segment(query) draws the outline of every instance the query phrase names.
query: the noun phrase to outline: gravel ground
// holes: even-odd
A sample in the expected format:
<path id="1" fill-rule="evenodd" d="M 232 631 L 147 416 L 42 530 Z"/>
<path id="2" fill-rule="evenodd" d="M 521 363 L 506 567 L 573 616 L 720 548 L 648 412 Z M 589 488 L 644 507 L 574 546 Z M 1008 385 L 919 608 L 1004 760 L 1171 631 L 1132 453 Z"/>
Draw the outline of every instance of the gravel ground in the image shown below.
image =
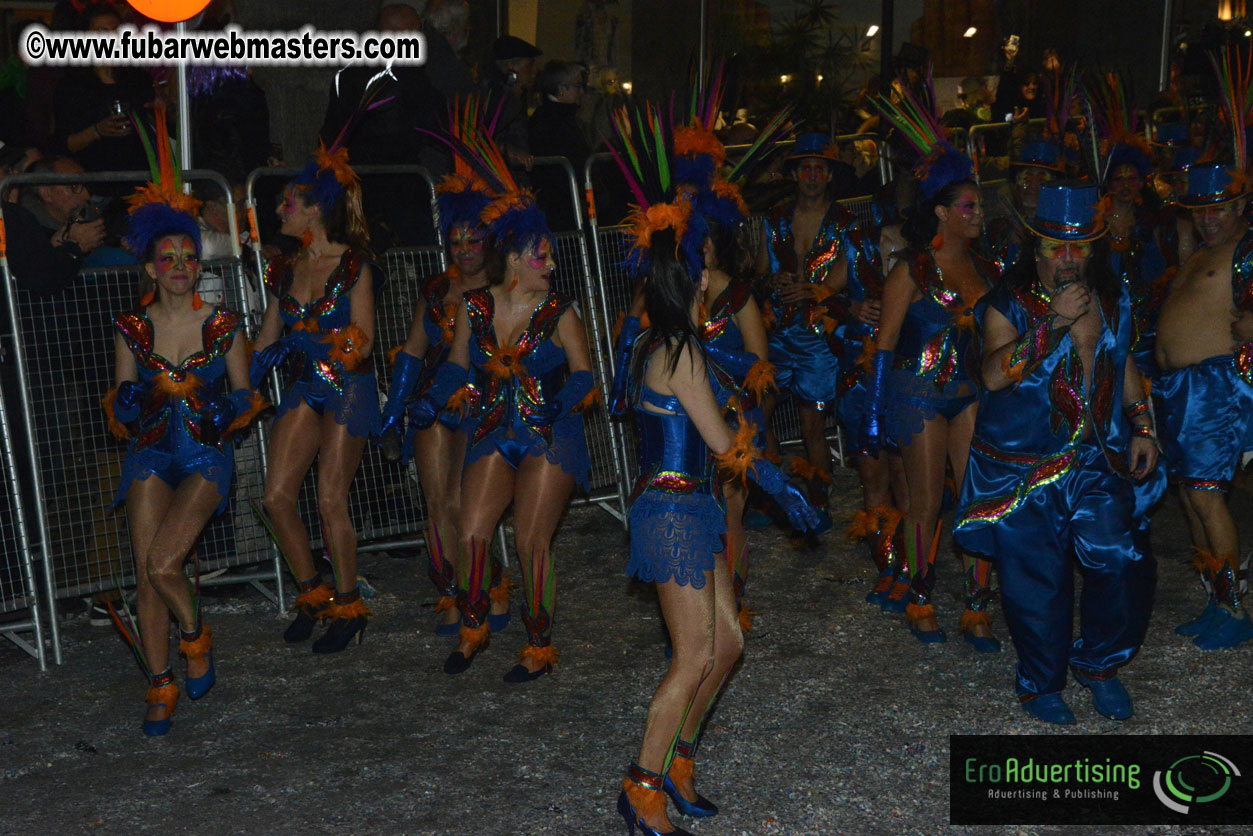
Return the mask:
<path id="1" fill-rule="evenodd" d="M 65 664 L 41 675 L 30 659 L 7 643 L 0 644 L 4 720 L 0 738 L 0 834 L 510 834 L 623 834 L 614 806 L 622 773 L 636 751 L 649 699 L 665 665 L 663 627 L 652 590 L 624 578 L 625 535 L 603 511 L 571 511 L 557 541 L 559 588 L 556 639 L 563 661 L 555 674 L 522 686 L 500 681 L 524 640 L 518 617 L 459 678 L 440 671 L 451 641 L 434 637 L 432 594 L 421 560 L 412 555 L 363 554 L 361 568 L 378 592 L 364 643 L 338 655 L 320 658 L 280 640 L 284 622 L 261 596 L 244 585 L 213 592 L 204 605 L 217 640 L 218 685 L 197 704 L 182 696 L 169 737 L 147 740 L 140 731 L 144 682 L 118 636 L 77 616 L 63 623 Z M 1249 704 L 1251 646 L 1204 655 L 1172 629 L 1200 609 L 1203 594 L 1185 564 L 1186 536 L 1175 501 L 1169 498 L 1154 522 L 1160 574 L 1157 600 L 1144 650 L 1122 675 L 1136 703 L 1136 715 L 1122 724 L 1097 717 L 1085 692 L 1072 683 L 1066 695 L 1080 721 L 1073 731 L 1056 731 L 1029 720 L 1013 698 L 1014 651 L 982 657 L 962 641 L 920 646 L 897 621 L 862 602 L 875 571 L 860 549 L 829 533 L 816 551 L 800 551 L 778 530 L 755 536 L 747 598 L 759 614 L 744 657 L 705 733 L 698 770 L 699 785 L 724 811 L 713 820 L 680 822 L 697 834 L 842 834 L 1035 833 L 1182 834 L 1253 832 L 1250 828 L 948 826 L 948 734 L 1112 734 L 1253 733 Z M 955 639 L 961 592 L 959 563 L 941 553 L 937 602 L 943 628 Z M 854 475 L 838 473 L 832 507 L 837 519 L 850 515 L 859 495 Z M 1237 516 L 1248 516 L 1249 494 L 1236 492 Z M 999 611 L 993 629 L 1008 639 Z"/>

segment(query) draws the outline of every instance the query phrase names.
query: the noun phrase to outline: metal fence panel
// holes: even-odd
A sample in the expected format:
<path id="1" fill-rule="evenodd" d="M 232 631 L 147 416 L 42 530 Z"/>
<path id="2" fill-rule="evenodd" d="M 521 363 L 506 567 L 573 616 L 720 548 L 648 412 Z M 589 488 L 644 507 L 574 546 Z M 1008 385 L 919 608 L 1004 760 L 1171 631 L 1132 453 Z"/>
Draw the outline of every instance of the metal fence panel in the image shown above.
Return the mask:
<path id="1" fill-rule="evenodd" d="M 135 583 L 133 562 L 124 509 L 113 507 L 126 446 L 109 435 L 100 399 L 113 385 L 114 365 L 113 315 L 137 305 L 140 272 L 137 265 L 84 270 L 75 284 L 53 297 L 40 297 L 16 288 L 17 321 L 28 378 L 26 394 L 37 422 L 29 431 L 34 440 L 41 485 L 38 499 L 49 537 L 42 553 L 49 559 L 56 598 L 82 595 Z M 267 536 L 252 514 L 247 500 L 260 499 L 263 482 L 259 441 L 254 434 L 235 449 L 236 481 L 226 511 L 209 522 L 197 543 L 195 554 L 202 572 L 257 563 L 272 557 Z M 224 308 L 239 308 L 240 263 L 230 259 L 205 263 L 201 287 L 221 281 Z"/>
<path id="2" fill-rule="evenodd" d="M 0 633 L 37 660 L 41 670 L 47 670 L 40 612 L 48 606 L 40 601 L 27 534 L 21 486 L 17 477 L 17 469 L 5 398 L 0 391 L 0 553 L 3 557 L 3 564 L 0 568 L 0 613 L 20 613 L 26 610 L 26 617 L 10 617 L 0 625 Z"/>

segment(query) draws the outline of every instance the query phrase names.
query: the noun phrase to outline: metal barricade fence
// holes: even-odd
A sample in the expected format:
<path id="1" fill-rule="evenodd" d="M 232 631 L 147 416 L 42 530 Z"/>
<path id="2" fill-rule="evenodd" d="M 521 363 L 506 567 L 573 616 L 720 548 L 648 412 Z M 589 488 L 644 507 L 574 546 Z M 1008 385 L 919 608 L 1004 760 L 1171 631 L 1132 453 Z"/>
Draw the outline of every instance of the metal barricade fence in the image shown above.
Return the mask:
<path id="1" fill-rule="evenodd" d="M 26 509 L 23 505 L 7 412 L 8 405 L 0 391 L 0 553 L 4 561 L 0 571 L 0 611 L 7 619 L 0 624 L 0 634 L 37 660 L 42 672 L 47 666 L 41 619 L 41 606 L 25 524 Z"/>
<path id="2" fill-rule="evenodd" d="M 993 185 L 1003 182 L 1005 178 L 988 178 L 981 162 L 990 155 L 981 153 L 989 136 L 1005 135 L 1006 148 L 1008 149 L 1014 126 L 1012 122 L 992 122 L 976 124 L 971 127 L 967 134 L 965 145 L 967 155 L 975 162 L 975 181 L 982 186 Z M 1027 120 L 1028 131 L 1039 133 L 1045 126 L 1046 120 L 1039 118 Z"/>
<path id="3" fill-rule="evenodd" d="M 109 435 L 100 401 L 114 381 L 114 315 L 135 308 L 139 295 L 139 264 L 85 268 L 74 284 L 53 295 L 40 295 L 20 288 L 5 259 L 2 265 L 20 401 L 21 423 L 29 460 L 29 483 L 35 506 L 24 521 L 28 548 L 42 562 L 49 600 L 88 594 L 134 583 L 133 563 L 124 511 L 114 506 L 126 446 Z M 236 478 L 226 511 L 209 522 L 193 550 L 201 573 L 273 560 L 270 567 L 251 574 L 234 574 L 230 582 L 249 581 L 268 596 L 260 581 L 276 581 L 280 569 L 264 529 L 250 512 L 249 500 L 260 499 L 264 479 L 262 438 L 255 432 L 235 449 Z M 247 306 L 242 265 L 238 257 L 238 235 L 230 236 L 237 256 L 204 262 L 200 288 L 217 288 L 224 307 L 243 311 Z M 24 175 L 3 181 L 7 184 L 142 182 L 149 178 L 147 172 L 108 172 L 89 175 Z M 228 217 L 235 212 L 227 183 L 215 172 L 189 171 L 183 174 L 188 182 L 209 181 L 225 194 Z M 50 631 L 56 662 L 61 662 L 59 634 L 54 611 Z"/>

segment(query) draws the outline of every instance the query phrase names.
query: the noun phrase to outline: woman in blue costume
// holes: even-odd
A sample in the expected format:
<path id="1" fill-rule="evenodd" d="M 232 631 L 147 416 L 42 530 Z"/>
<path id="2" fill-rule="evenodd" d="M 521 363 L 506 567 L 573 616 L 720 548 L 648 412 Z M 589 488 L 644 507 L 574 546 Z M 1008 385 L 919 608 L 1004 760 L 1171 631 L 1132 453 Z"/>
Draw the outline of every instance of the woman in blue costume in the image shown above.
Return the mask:
<path id="1" fill-rule="evenodd" d="M 877 450 L 888 437 L 900 447 L 911 501 L 902 532 L 905 560 L 912 589 L 905 614 L 912 633 L 922 642 L 933 643 L 947 640 L 937 623 L 931 596 L 935 581 L 934 563 L 941 532 L 940 515 L 947 462 L 958 486 L 964 477 L 977 406 L 975 384 L 967 364 L 972 345 L 974 305 L 992 286 L 1000 274 L 999 264 L 979 256 L 969 248 L 982 235 L 982 194 L 971 179 L 972 162 L 943 141 L 935 119 L 927 120 L 923 107 L 906 98 L 901 105 L 914 111 L 910 120 L 898 119 L 901 108 L 883 100 L 878 104 L 886 117 L 911 138 L 922 157 L 913 174 L 918 183 L 916 203 L 903 228 L 909 247 L 886 280 L 877 344 L 869 375 L 866 449 Z M 967 606 L 960 623 L 967 640 L 983 653 L 1001 649 L 989 630 L 990 563 L 983 559 L 963 554 Z M 910 126 L 932 124 L 931 131 L 920 134 Z"/>
<path id="2" fill-rule="evenodd" d="M 115 435 L 131 438 L 116 501 L 125 503 L 136 564 L 138 631 L 124 629 L 150 676 L 144 734 L 166 735 L 180 693 L 168 662 L 169 621 L 172 614 L 180 628 L 179 652 L 188 659 L 187 695 L 194 700 L 203 696 L 215 682 L 211 629 L 202 622 L 197 592 L 181 569 L 206 523 L 225 508 L 235 465 L 230 438 L 253 418 L 263 404 L 248 385 L 246 344 L 241 315 L 214 307 L 206 312 L 196 289 L 200 271 L 200 234 L 191 212 L 198 202 L 171 186 L 172 174 L 154 189 L 169 188 L 164 197 L 133 209 L 126 244 L 139 254 L 144 272 L 156 285 L 135 310 L 115 317 L 115 387 L 103 400 Z M 230 395 L 220 392 L 224 379 L 229 385 Z"/>
<path id="3" fill-rule="evenodd" d="M 415 460 L 428 513 L 427 545 L 430 558 L 428 573 L 440 596 L 436 606 L 438 636 L 456 636 L 462 621 L 456 602 L 459 557 L 457 519 L 460 512 L 461 481 L 468 433 L 453 417 L 436 411 L 425 397 L 441 364 L 447 361 L 455 330 L 457 309 L 465 292 L 488 285 L 485 267 L 487 232 L 478 218 L 491 199 L 485 183 L 458 159 L 458 173 L 445 177 L 436 189 L 436 204 L 451 258 L 450 268 L 423 281 L 408 338 L 397 352 L 387 404 L 383 414 L 382 445 L 387 457 L 405 463 Z M 496 631 L 508 624 L 508 586 L 497 562 L 493 564 L 489 626 Z"/>
<path id="4" fill-rule="evenodd" d="M 631 554 L 627 572 L 640 580 L 654 582 L 673 648 L 672 662 L 651 702 L 640 752 L 623 782 L 617 808 L 632 832 L 687 834 L 671 826 L 665 805 L 668 794 L 683 815 L 713 816 L 718 809 L 694 790 L 694 761 L 696 744 L 703 721 L 741 652 L 743 643 L 728 564 L 716 558 L 723 548 L 724 516 L 712 453 L 733 477 L 742 479 L 751 469 L 758 484 L 779 502 L 797 528 L 813 528 L 818 516 L 753 445 L 754 428 L 746 422 L 735 435 L 725 422 L 715 387 L 722 389 L 706 360 L 699 324 L 702 292 L 707 288 L 708 273 L 701 269 L 700 245 L 678 248 L 683 236 L 672 215 L 644 234 L 636 227 L 637 250 L 651 247 L 644 299 L 651 326 L 637 339 L 630 369 L 639 449 L 639 473 L 630 508 Z"/>
<path id="5" fill-rule="evenodd" d="M 500 517 L 513 504 L 516 544 L 525 602 L 523 617 L 528 642 L 504 678 L 511 683 L 529 682 L 551 672 L 559 656 L 552 644 L 555 580 L 551 542 L 575 484 L 587 489 L 591 467 L 581 413 L 596 397 L 585 328 L 569 297 L 552 289 L 554 241 L 544 216 L 530 193 L 518 189 L 497 146 L 482 127 L 481 114 L 467 112 L 459 129 L 442 138 L 481 175 L 497 195 L 480 216 L 488 232 L 485 267 L 488 287 L 463 295 L 448 361 L 441 365 L 426 396 L 431 404 L 455 411 L 469 404 L 469 438 L 458 528 L 466 571 L 459 580 L 457 602 L 463 618 L 458 647 L 445 661 L 444 672 L 456 675 L 468 669 L 474 656 L 486 647 L 489 627 L 485 622 L 489 606 L 487 552 Z"/>
<path id="6" fill-rule="evenodd" d="M 361 212 L 361 191 L 344 149 L 322 149 L 287 188 L 278 211 L 282 233 L 302 240 L 304 246 L 295 254 L 274 259 L 265 272 L 267 306 L 250 372 L 255 386 L 277 365 L 290 357 L 291 376 L 274 418 L 263 504 L 272 521 L 277 541 L 296 577 L 301 592 L 294 605 L 296 617 L 283 636 L 289 643 L 308 640 L 318 619 L 331 622 L 326 632 L 312 645 L 315 653 L 340 652 L 353 640 L 360 641 L 369 615 L 357 586 L 356 533 L 348 511 L 348 491 L 368 438 L 379 430 L 378 394 L 371 353 L 374 330 L 374 278 L 370 267 L 367 231 Z M 322 536 L 334 568 L 334 585 L 323 583 L 314 562 L 309 536 L 296 504 L 300 488 L 317 458 L 317 504 Z"/>

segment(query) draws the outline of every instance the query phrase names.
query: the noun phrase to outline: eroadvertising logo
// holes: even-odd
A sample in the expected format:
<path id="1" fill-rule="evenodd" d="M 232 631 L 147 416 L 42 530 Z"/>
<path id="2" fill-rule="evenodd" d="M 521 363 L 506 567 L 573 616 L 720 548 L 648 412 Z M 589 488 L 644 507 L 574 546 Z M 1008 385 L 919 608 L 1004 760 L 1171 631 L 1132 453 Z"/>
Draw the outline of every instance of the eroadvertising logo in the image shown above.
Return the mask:
<path id="1" fill-rule="evenodd" d="M 959 824 L 1253 824 L 1253 786 L 1246 776 L 1253 761 L 1253 736 L 1046 735 L 1026 736 L 956 736 L 950 736 L 950 823 Z"/>

